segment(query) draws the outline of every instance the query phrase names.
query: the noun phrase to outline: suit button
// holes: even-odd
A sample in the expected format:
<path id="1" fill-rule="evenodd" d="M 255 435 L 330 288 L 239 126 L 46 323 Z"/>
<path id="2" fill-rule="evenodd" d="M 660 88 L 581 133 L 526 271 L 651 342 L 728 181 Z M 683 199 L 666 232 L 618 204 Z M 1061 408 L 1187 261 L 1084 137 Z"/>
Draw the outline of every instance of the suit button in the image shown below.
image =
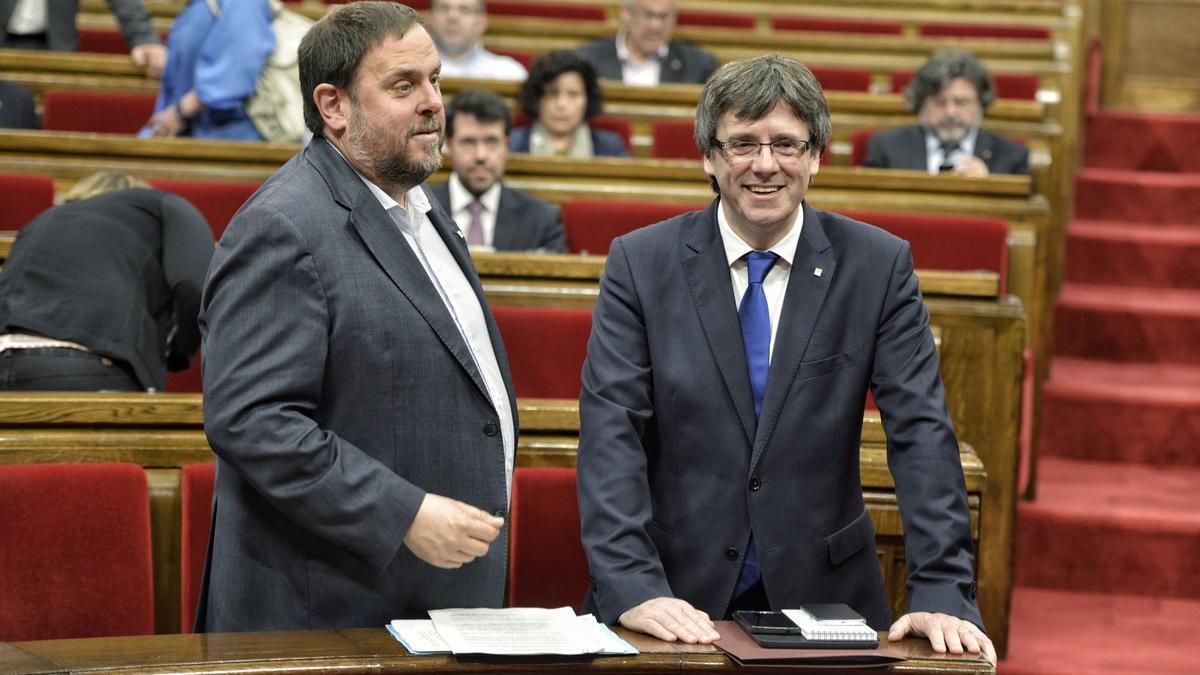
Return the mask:
<path id="1" fill-rule="evenodd" d="M 739 556 L 739 551 L 735 548 L 731 547 L 726 550 L 725 555 L 726 559 L 732 561 L 736 561 Z"/>
<path id="2" fill-rule="evenodd" d="M 749 489 L 752 491 L 758 491 L 761 487 L 761 483 L 759 477 L 755 475 L 750 478 L 749 484 Z"/>
<path id="3" fill-rule="evenodd" d="M 484 425 L 483 430 L 484 434 L 490 437 L 496 436 L 499 431 L 498 425 L 494 422 L 489 422 Z"/>
<path id="4" fill-rule="evenodd" d="M 494 511 L 492 515 L 498 518 L 504 518 L 506 514 L 504 510 L 502 509 L 498 509 Z"/>

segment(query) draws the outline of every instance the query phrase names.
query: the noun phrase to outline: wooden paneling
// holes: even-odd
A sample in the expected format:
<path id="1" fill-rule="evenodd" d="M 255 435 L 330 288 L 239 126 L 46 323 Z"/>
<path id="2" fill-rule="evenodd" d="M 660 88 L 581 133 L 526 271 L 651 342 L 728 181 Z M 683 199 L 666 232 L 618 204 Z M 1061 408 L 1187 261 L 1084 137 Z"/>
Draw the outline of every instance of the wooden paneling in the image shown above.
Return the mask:
<path id="1" fill-rule="evenodd" d="M 1088 7 L 1099 15 L 1104 58 L 1102 104 L 1116 108 L 1163 112 L 1200 112 L 1200 42 L 1196 38 L 1196 26 L 1200 24 L 1200 0 L 1106 0 Z"/>

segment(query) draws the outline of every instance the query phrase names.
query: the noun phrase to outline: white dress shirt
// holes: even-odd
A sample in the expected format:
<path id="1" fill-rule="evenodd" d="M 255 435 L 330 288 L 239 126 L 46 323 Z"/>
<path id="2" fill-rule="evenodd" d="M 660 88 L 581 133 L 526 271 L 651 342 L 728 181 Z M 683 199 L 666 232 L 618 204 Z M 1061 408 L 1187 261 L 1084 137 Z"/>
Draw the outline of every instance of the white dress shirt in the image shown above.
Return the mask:
<path id="1" fill-rule="evenodd" d="M 927 154 L 927 169 L 930 174 L 938 174 L 941 166 L 945 164 L 953 164 L 955 159 L 960 156 L 969 156 L 973 155 L 978 132 L 978 126 L 971 129 L 965 137 L 960 141 L 958 149 L 950 153 L 948 158 L 940 141 L 935 134 L 929 131 L 925 134 Z"/>
<path id="2" fill-rule="evenodd" d="M 437 291 L 468 346 L 487 389 L 488 396 L 499 418 L 504 449 L 505 463 L 506 493 L 510 500 L 515 448 L 515 432 L 508 394 L 489 335 L 481 304 L 463 271 L 428 217 L 432 205 L 419 185 L 405 194 L 405 205 L 401 205 L 380 188 L 359 174 L 360 178 L 395 222 Z"/>
<path id="3" fill-rule="evenodd" d="M 7 27 L 8 32 L 18 35 L 30 35 L 45 32 L 47 28 L 47 0 L 17 0 Z"/>
<path id="4" fill-rule="evenodd" d="M 465 237 L 468 233 L 471 222 L 470 204 L 477 198 L 464 186 L 456 173 L 452 173 L 448 183 L 451 215 Z M 482 206 L 480 217 L 483 228 L 484 247 L 490 248 L 494 246 L 494 237 L 499 203 L 502 189 L 500 181 L 496 181 L 493 185 L 478 198 Z"/>
<path id="5" fill-rule="evenodd" d="M 626 44 L 626 34 L 622 32 L 615 37 L 617 55 L 622 67 L 622 79 L 624 84 L 635 86 L 656 86 L 660 83 L 662 63 L 666 58 L 668 53 L 668 46 L 664 44 L 655 56 L 639 62 L 633 60 Z"/>
<path id="6" fill-rule="evenodd" d="M 768 250 L 780 256 L 768 272 L 763 282 L 763 290 L 767 302 L 770 321 L 770 347 L 769 354 L 773 356 L 775 340 L 791 270 L 794 261 L 803 224 L 803 206 L 798 209 L 793 226 L 783 238 Z M 730 226 L 724 212 L 723 204 L 717 208 L 719 230 L 729 266 L 735 305 L 739 307 L 748 286 L 748 265 L 743 256 L 755 249 L 745 242 Z"/>
<path id="7" fill-rule="evenodd" d="M 477 43 L 474 48 L 458 59 L 442 54 L 442 67 L 440 73 L 442 77 L 458 77 L 500 80 L 526 80 L 527 72 L 524 66 L 513 58 L 493 53 L 483 48 L 482 44 Z"/>

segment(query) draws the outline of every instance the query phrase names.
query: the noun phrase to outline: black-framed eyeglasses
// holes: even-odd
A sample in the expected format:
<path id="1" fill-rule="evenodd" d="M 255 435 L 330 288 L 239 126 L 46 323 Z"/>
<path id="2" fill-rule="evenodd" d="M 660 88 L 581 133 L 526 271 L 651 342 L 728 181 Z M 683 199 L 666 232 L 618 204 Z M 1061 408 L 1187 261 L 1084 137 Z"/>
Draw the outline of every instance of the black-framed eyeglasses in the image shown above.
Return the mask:
<path id="1" fill-rule="evenodd" d="M 780 158 L 795 158 L 806 152 L 811 146 L 811 141 L 791 138 L 783 138 L 768 142 L 760 142 L 742 139 L 724 141 L 714 138 L 712 142 L 720 148 L 727 159 L 732 160 L 744 160 L 752 158 L 758 154 L 763 146 L 769 146 L 775 157 Z"/>

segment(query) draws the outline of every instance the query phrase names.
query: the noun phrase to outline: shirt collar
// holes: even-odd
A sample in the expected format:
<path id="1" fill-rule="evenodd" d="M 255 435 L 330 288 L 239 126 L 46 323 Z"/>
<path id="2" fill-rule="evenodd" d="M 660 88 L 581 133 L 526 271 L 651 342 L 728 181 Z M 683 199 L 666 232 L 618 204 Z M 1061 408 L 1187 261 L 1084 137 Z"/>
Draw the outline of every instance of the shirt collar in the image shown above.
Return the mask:
<path id="1" fill-rule="evenodd" d="M 449 190 L 451 211 L 455 213 L 465 208 L 476 198 L 462 183 L 456 172 L 451 174 L 448 184 Z M 478 198 L 485 211 L 496 215 L 501 194 L 501 182 L 498 180 Z"/>
<path id="2" fill-rule="evenodd" d="M 748 244 L 733 230 L 724 213 L 723 206 L 719 202 L 716 208 L 719 230 L 729 266 L 733 267 L 740 261 L 741 266 L 746 265 L 742 258 L 748 253 L 755 249 Z M 779 241 L 767 250 L 779 256 L 781 262 L 790 267 L 795 257 L 803 222 L 803 203 L 798 208 L 795 221 L 790 231 Z"/>
<path id="3" fill-rule="evenodd" d="M 620 31 L 615 38 L 617 56 L 620 62 L 627 63 L 630 61 L 630 53 L 626 43 L 626 36 L 628 34 L 624 31 Z M 656 56 L 659 61 L 665 60 L 668 54 L 668 44 L 664 43 L 657 52 Z"/>
<path id="4" fill-rule="evenodd" d="M 385 211 L 390 213 L 392 209 L 403 206 L 379 187 L 364 176 L 349 162 L 334 143 L 328 142 L 329 146 L 340 156 L 355 173 L 381 205 Z M 415 212 L 428 213 L 432 208 L 427 196 L 418 184 L 405 193 L 405 200 L 409 213 Z"/>
<path id="5" fill-rule="evenodd" d="M 969 155 L 973 155 L 978 134 L 979 128 L 973 126 L 959 143 L 959 147 L 961 151 Z M 927 154 L 931 154 L 941 149 L 941 142 L 931 130 L 925 128 L 925 137 Z"/>

